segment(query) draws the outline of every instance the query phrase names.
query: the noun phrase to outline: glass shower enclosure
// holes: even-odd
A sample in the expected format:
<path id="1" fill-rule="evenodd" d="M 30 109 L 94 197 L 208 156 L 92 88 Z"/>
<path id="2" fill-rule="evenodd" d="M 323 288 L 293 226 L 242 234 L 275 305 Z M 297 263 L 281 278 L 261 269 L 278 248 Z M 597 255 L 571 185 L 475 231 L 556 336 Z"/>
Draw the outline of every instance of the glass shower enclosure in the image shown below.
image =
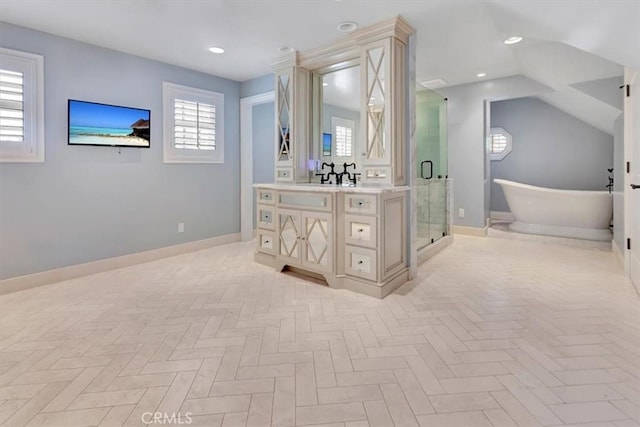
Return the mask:
<path id="1" fill-rule="evenodd" d="M 417 242 L 419 251 L 424 248 L 434 243 L 449 233 L 447 202 L 448 152 L 447 151 L 447 100 L 432 90 L 427 89 L 416 93 L 416 163 L 415 167 L 417 194 Z"/>

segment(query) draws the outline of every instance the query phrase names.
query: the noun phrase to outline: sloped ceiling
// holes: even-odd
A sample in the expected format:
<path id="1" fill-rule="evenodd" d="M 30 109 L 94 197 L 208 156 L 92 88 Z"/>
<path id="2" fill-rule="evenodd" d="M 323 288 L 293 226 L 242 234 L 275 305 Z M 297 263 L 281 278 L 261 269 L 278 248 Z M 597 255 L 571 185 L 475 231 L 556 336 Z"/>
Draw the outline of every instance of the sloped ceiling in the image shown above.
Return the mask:
<path id="1" fill-rule="evenodd" d="M 302 51 L 331 42 L 343 35 L 335 29 L 340 21 L 355 21 L 362 27 L 398 15 L 405 17 L 417 30 L 417 81 L 443 78 L 452 86 L 478 81 L 476 73 L 485 72 L 488 79 L 517 75 L 528 76 L 554 88 L 556 92 L 546 95 L 546 101 L 604 130 L 614 107 L 589 91 L 579 90 L 575 84 L 622 75 L 622 65 L 640 69 L 640 1 L 634 0 L 557 0 L 553 1 L 415 0 L 199 0 L 185 1 L 163 0 L 110 1 L 92 0 L 0 0 L 0 18 L 4 21 L 240 81 L 267 74 L 279 47 L 286 46 Z M 526 37 L 522 45 L 506 46 L 501 42 L 514 33 Z M 225 55 L 212 55 L 206 48 L 216 45 L 226 48 Z M 574 65 L 583 62 L 585 67 Z"/>
<path id="2" fill-rule="evenodd" d="M 523 74 L 554 89 L 554 91 L 538 95 L 538 97 L 550 104 L 576 117 L 609 134 L 613 134 L 613 123 L 621 112 L 622 94 L 620 88 L 612 82 L 619 81 L 623 71 L 621 66 L 596 55 L 589 53 L 559 42 L 537 41 L 530 41 L 515 49 L 514 54 L 521 67 Z M 596 96 L 590 91 L 581 90 L 573 85 L 580 84 L 584 87 L 591 82 L 604 80 L 606 97 L 620 100 L 617 106 L 603 100 L 603 92 Z"/>

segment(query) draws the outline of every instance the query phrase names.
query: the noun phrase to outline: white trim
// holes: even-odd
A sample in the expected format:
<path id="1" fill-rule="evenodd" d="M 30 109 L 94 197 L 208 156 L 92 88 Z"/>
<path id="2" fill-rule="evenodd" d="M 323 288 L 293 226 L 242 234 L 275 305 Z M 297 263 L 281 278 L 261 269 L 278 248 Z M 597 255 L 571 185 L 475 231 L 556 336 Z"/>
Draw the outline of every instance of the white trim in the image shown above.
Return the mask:
<path id="1" fill-rule="evenodd" d="M 511 212 L 501 211 L 490 211 L 490 218 L 493 222 L 493 220 L 500 221 L 515 221 L 515 217 L 514 216 Z"/>
<path id="2" fill-rule="evenodd" d="M 253 239 L 253 199 L 254 195 L 253 186 L 253 119 L 252 115 L 254 106 L 275 101 L 275 92 L 271 91 L 265 93 L 243 98 L 240 101 L 240 148 L 241 157 L 240 162 L 241 184 L 240 190 L 241 216 L 241 229 L 240 233 L 242 241 L 247 241 Z"/>
<path id="3" fill-rule="evenodd" d="M 621 269 L 624 270 L 624 254 L 619 248 L 614 239 L 611 242 L 612 246 L 612 250 L 614 257 L 616 260 Z"/>
<path id="4" fill-rule="evenodd" d="M 457 225 L 453 225 L 452 228 L 453 234 L 467 235 L 471 236 L 482 237 L 486 237 L 488 233 L 488 227 L 483 227 L 483 228 L 464 226 Z"/>
<path id="5" fill-rule="evenodd" d="M 200 89 L 168 82 L 163 82 L 162 90 L 163 108 L 163 163 L 168 164 L 220 164 L 224 163 L 224 94 L 212 90 Z M 194 150 L 176 149 L 174 145 L 175 124 L 175 115 L 174 110 L 176 97 L 214 105 L 216 109 L 215 114 L 215 150 Z"/>
<path id="6" fill-rule="evenodd" d="M 33 78 L 30 82 L 35 83 L 34 96 L 29 100 L 25 99 L 25 103 L 34 101 L 35 105 L 31 110 L 31 116 L 29 120 L 31 131 L 36 134 L 32 138 L 31 144 L 33 151 L 28 154 L 23 154 L 6 152 L 4 153 L 0 152 L 0 163 L 45 163 L 45 118 L 44 95 L 44 56 L 0 47 L 0 55 L 10 56 L 21 62 L 28 62 L 27 66 L 33 74 Z"/>
<path id="7" fill-rule="evenodd" d="M 144 263 L 217 246 L 240 241 L 239 232 L 226 235 L 154 249 L 146 251 L 74 265 L 8 279 L 0 280 L 0 295 L 66 280 Z"/>
<path id="8" fill-rule="evenodd" d="M 452 245 L 454 241 L 454 237 L 451 235 L 446 235 L 435 242 L 419 250 L 417 254 L 418 264 L 420 265 L 432 258 L 446 248 Z"/>
<path id="9" fill-rule="evenodd" d="M 507 155 L 511 153 L 512 149 L 512 135 L 508 131 L 501 127 L 491 127 L 489 133 L 489 146 L 487 150 L 490 161 L 500 161 L 504 159 Z M 503 151 L 498 153 L 494 153 L 491 151 L 493 143 L 493 134 L 500 134 L 506 137 L 506 146 Z"/>
<path id="10" fill-rule="evenodd" d="M 637 122 L 638 112 L 633 109 L 639 104 L 637 91 L 639 86 L 635 84 L 640 82 L 640 71 L 625 66 L 624 73 L 624 85 L 631 85 L 631 96 L 624 96 L 624 105 L 623 109 L 624 119 L 624 165 L 630 163 L 631 167 L 630 173 L 624 173 L 624 235 L 624 243 L 626 249 L 627 239 L 635 237 L 638 231 L 634 229 L 634 215 L 639 215 L 639 212 L 634 212 L 634 197 L 638 197 L 633 192 L 639 190 L 632 190 L 631 186 L 638 171 L 640 166 L 635 164 L 634 153 L 635 150 L 640 150 L 640 135 L 635 135 L 635 130 L 638 126 Z M 625 249 L 623 254 L 624 260 L 624 270 L 625 274 L 635 286 L 639 294 L 640 292 L 640 280 L 633 281 L 634 272 L 640 270 L 640 266 L 631 250 Z M 639 242 L 632 242 L 632 247 L 637 247 Z"/>

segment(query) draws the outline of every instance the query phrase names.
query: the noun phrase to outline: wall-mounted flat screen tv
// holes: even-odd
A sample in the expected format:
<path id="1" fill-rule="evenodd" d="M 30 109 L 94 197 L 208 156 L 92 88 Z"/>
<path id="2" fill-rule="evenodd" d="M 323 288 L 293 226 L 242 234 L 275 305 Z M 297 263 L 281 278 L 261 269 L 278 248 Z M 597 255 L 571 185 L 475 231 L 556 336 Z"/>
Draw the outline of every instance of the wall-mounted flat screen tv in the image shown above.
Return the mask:
<path id="1" fill-rule="evenodd" d="M 68 104 L 68 145 L 84 145 L 150 148 L 150 110 L 111 105 L 69 99 Z"/>

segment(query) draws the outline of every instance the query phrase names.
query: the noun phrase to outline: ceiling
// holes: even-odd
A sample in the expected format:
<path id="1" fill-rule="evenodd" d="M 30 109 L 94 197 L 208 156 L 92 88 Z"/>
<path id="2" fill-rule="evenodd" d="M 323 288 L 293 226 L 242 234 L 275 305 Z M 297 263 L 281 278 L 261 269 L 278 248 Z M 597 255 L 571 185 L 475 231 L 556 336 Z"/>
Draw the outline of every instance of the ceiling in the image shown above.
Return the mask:
<path id="1" fill-rule="evenodd" d="M 417 0 L 138 0 L 2 0 L 0 5 L 1 19 L 8 22 L 239 81 L 243 81 L 269 73 L 270 65 L 283 45 L 304 51 L 330 42 L 343 36 L 336 28 L 341 21 L 355 21 L 362 27 L 400 14 L 417 30 L 417 81 L 444 78 L 449 86 L 477 81 L 476 73 L 487 73 L 486 79 L 522 74 L 557 89 L 544 100 L 560 108 L 572 108 L 587 99 L 614 109 L 611 105 L 581 90 L 578 84 L 593 80 L 605 80 L 622 74 L 622 65 L 640 69 L 640 0 L 557 1 Z M 525 37 L 524 43 L 510 46 L 501 43 L 505 38 L 515 34 Z M 595 117 L 599 111 L 578 111 L 577 116 L 582 119 Z M 207 49 L 212 46 L 221 46 L 227 51 L 221 55 L 211 54 Z M 597 70 L 584 74 L 581 60 Z"/>

